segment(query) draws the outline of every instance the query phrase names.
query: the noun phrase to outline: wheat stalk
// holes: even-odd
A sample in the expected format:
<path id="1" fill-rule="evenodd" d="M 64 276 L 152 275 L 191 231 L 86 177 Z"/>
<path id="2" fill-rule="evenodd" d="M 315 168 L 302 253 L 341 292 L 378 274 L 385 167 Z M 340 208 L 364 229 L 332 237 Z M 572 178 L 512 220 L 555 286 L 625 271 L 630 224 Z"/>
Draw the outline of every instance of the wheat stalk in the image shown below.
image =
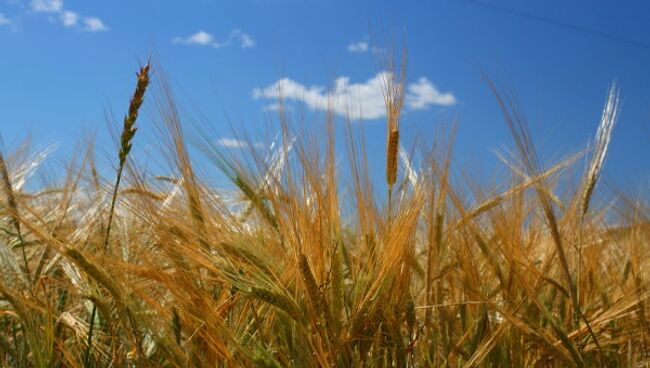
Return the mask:
<path id="1" fill-rule="evenodd" d="M 406 70 L 405 55 L 405 49 L 404 51 L 399 72 L 396 69 L 394 58 L 387 59 L 388 71 L 383 73 L 382 84 L 382 90 L 387 116 L 386 177 L 386 182 L 388 186 L 388 198 L 389 218 L 392 205 L 392 191 L 397 179 L 399 140 L 399 120 L 404 101 L 404 91 Z"/>
<path id="2" fill-rule="evenodd" d="M 124 123 L 120 141 L 119 164 L 112 196 L 104 245 L 104 251 L 108 250 L 109 241 L 114 210 L 119 186 L 127 157 L 132 147 L 132 141 L 135 135 L 137 128 L 135 124 L 137 119 L 139 110 L 143 102 L 145 92 L 149 84 L 150 80 L 149 74 L 150 66 L 151 65 L 147 64 L 141 68 L 137 74 L 137 82 L 135 91 L 129 105 L 128 112 L 124 119 Z"/>
<path id="3" fill-rule="evenodd" d="M 399 120 L 404 98 L 404 75 L 396 76 L 395 72 L 389 72 L 385 74 L 384 85 L 384 96 L 387 114 L 387 155 L 386 180 L 389 188 L 392 188 L 396 181 L 397 175 L 397 159 L 399 144 Z"/>
<path id="4" fill-rule="evenodd" d="M 26 253 L 24 240 L 22 235 L 20 219 L 16 200 L 5 159 L 0 151 L 0 173 L 4 189 L 5 195 L 7 198 L 7 206 L 10 211 L 11 220 L 12 224 L 16 230 L 20 245 L 24 266 L 24 272 L 28 281 L 31 281 L 29 268 Z"/>
<path id="5" fill-rule="evenodd" d="M 145 93 L 150 81 L 149 73 L 150 65 L 148 62 L 145 66 L 141 67 L 137 75 L 137 82 L 135 91 L 130 101 L 128 112 L 125 117 L 120 142 L 120 150 L 118 155 L 119 163 L 115 184 L 113 190 L 106 232 L 104 240 L 104 252 L 108 251 L 112 223 L 117 195 L 127 157 L 132 147 L 132 141 L 135 135 L 137 128 L 135 124 L 137 119 L 139 110 L 143 102 Z M 90 350 L 92 346 L 92 341 L 94 322 L 96 314 L 96 305 L 94 302 L 90 318 L 90 326 L 87 341 L 87 348 L 84 356 L 84 360 L 88 365 L 90 357 Z"/>
<path id="6" fill-rule="evenodd" d="M 610 87 L 608 95 L 597 131 L 596 144 L 589 169 L 587 173 L 585 185 L 581 200 L 578 236 L 578 253 L 576 277 L 576 296 L 578 305 L 575 312 L 581 312 L 579 308 L 580 302 L 580 280 L 582 272 L 582 259 L 583 237 L 584 223 L 585 217 L 589 209 L 589 203 L 602 169 L 604 161 L 611 138 L 612 132 L 617 120 L 619 108 L 619 93 L 615 82 L 613 82 Z M 597 346 L 600 348 L 598 341 L 590 326 L 588 321 L 585 322 Z M 574 325 L 579 325 L 574 320 Z M 577 322 L 579 315 L 575 319 Z"/>

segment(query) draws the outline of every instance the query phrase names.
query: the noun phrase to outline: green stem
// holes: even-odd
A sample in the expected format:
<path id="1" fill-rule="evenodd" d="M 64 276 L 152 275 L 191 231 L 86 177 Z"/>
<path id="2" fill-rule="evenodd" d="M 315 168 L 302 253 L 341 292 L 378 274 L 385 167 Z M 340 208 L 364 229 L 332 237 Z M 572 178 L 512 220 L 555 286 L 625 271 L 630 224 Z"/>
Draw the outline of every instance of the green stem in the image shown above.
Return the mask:
<path id="1" fill-rule="evenodd" d="M 123 172 L 124 163 L 122 162 L 118 168 L 117 177 L 112 196 L 111 205 L 109 212 L 109 216 L 106 233 L 105 238 L 104 247 L 104 251 L 107 252 L 108 250 L 110 234 L 112 226 L 112 223 L 118 190 L 119 185 L 121 181 L 122 172 Z"/>
<path id="2" fill-rule="evenodd" d="M 96 314 L 96 306 L 93 302 L 93 307 L 91 313 L 89 329 L 87 341 L 87 346 L 84 355 L 84 367 L 89 367 L 90 365 L 90 353 L 92 345 L 92 339 L 94 327 L 94 323 Z"/>
<path id="3" fill-rule="evenodd" d="M 32 283 L 31 282 L 30 270 L 29 269 L 28 262 L 25 249 L 25 244 L 19 227 L 18 229 L 18 236 L 22 253 L 22 256 L 24 264 L 24 269 L 28 282 Z"/>

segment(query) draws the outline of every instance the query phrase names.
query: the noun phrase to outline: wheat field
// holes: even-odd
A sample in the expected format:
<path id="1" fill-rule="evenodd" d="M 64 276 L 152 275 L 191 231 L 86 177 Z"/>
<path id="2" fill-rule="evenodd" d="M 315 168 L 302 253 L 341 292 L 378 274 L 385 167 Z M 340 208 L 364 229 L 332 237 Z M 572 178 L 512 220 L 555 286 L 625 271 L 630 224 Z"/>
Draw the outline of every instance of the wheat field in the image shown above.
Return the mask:
<path id="1" fill-rule="evenodd" d="M 364 141 L 349 132 L 343 153 L 335 149 L 334 119 L 328 114 L 313 136 L 295 131 L 280 110 L 281 131 L 267 156 L 251 146 L 243 158 L 229 153 L 207 134 L 189 142 L 170 87 L 164 82 L 150 85 L 151 66 L 141 67 L 112 160 L 115 170 L 99 176 L 92 144 L 87 144 L 82 155 L 60 166 L 58 185 L 49 187 L 28 185 L 34 173 L 47 158 L 48 152 L 32 151 L 27 143 L 0 157 L 0 363 L 8 367 L 601 367 L 642 367 L 650 365 L 647 253 L 650 243 L 649 209 L 643 198 L 629 197 L 602 182 L 602 169 L 619 110 L 619 93 L 615 85 L 607 93 L 595 143 L 549 165 L 540 164 L 523 114 L 512 97 L 488 79 L 517 149 L 506 161 L 508 172 L 497 185 L 487 185 L 452 176 L 453 134 L 436 137 L 436 145 L 417 148 L 423 155 L 416 166 L 400 138 L 400 113 L 404 95 L 403 69 L 397 68 L 383 81 L 387 120 L 385 182 L 371 182 Z M 161 131 L 159 144 L 175 174 L 158 177 L 136 164 L 131 154 L 143 100 L 157 112 Z M 189 156 L 193 145 L 233 183 L 228 195 L 207 183 Z"/>

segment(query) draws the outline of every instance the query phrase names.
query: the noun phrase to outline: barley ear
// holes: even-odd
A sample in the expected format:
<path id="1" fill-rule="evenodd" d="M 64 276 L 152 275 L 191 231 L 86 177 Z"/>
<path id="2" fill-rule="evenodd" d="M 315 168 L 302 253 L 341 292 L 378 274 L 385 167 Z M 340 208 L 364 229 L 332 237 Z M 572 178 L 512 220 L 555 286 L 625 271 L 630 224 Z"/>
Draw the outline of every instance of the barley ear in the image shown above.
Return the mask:
<path id="1" fill-rule="evenodd" d="M 305 255 L 301 253 L 299 256 L 299 268 L 306 291 L 310 301 L 313 307 L 318 314 L 320 314 L 325 311 L 327 311 L 327 306 L 325 302 L 324 298 L 320 291 L 318 284 L 312 272 L 307 259 Z"/>
<path id="2" fill-rule="evenodd" d="M 10 211 L 11 222 L 15 229 L 19 240 L 22 253 L 24 272 L 28 281 L 31 281 L 30 273 L 25 248 L 25 243 L 22 235 L 21 226 L 17 203 L 15 197 L 6 162 L 1 152 L 0 153 L 0 171 L 1 179 L 4 189 L 7 205 Z"/>
<path id="3" fill-rule="evenodd" d="M 590 165 L 587 173 L 586 182 L 581 200 L 581 216 L 584 217 L 589 209 L 589 203 L 601 171 L 610 141 L 613 129 L 616 123 L 619 109 L 619 94 L 616 83 L 612 83 L 608 95 L 603 111 L 600 123 L 597 131 L 596 144 Z"/>
<path id="4" fill-rule="evenodd" d="M 248 290 L 250 295 L 273 306 L 274 306 L 283 311 L 290 317 L 296 321 L 302 321 L 302 319 L 300 310 L 293 300 L 281 293 L 260 287 L 252 287 Z"/>
<path id="5" fill-rule="evenodd" d="M 386 180 L 388 188 L 388 198 L 389 218 L 391 212 L 392 190 L 397 178 L 398 164 L 397 166 L 399 143 L 399 120 L 404 101 L 404 91 L 406 71 L 406 50 L 404 50 L 400 63 L 399 72 L 396 66 L 396 59 L 389 55 L 384 61 L 388 70 L 383 73 L 381 86 L 386 110 L 387 120 Z"/>
<path id="6" fill-rule="evenodd" d="M 399 144 L 399 130 L 395 130 L 389 132 L 387 147 L 387 157 L 386 178 L 389 188 L 392 188 L 396 181 L 397 177 L 397 155 Z"/>
<path id="7" fill-rule="evenodd" d="M 137 74 L 137 83 L 135 91 L 131 100 L 130 101 L 128 112 L 124 119 L 124 124 L 120 142 L 120 147 L 119 156 L 120 166 L 123 166 L 130 151 L 132 146 L 132 140 L 137 130 L 135 124 L 138 117 L 139 110 L 143 102 L 145 93 L 150 81 L 149 73 L 150 65 L 148 64 L 141 68 Z"/>
<path id="8" fill-rule="evenodd" d="M 139 110 L 143 102 L 145 92 L 149 84 L 150 79 L 149 75 L 150 65 L 147 64 L 141 68 L 137 74 L 137 82 L 135 91 L 130 101 L 128 112 L 124 119 L 124 123 L 120 141 L 119 160 L 119 164 L 112 196 L 106 233 L 104 241 L 104 250 L 106 251 L 108 247 L 112 222 L 116 199 L 118 190 L 126 160 L 132 146 L 132 141 L 137 130 L 135 125 L 138 115 Z"/>

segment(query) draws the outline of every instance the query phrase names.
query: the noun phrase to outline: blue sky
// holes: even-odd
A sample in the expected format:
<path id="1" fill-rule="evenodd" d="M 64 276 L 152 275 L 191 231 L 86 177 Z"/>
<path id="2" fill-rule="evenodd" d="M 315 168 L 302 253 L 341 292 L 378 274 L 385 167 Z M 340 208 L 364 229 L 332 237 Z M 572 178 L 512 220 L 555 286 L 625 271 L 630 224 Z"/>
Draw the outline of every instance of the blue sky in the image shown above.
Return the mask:
<path id="1" fill-rule="evenodd" d="M 0 0 L 0 133 L 10 149 L 30 132 L 37 147 L 55 143 L 60 147 L 72 146 L 85 136 L 95 132 L 108 160 L 112 151 L 106 128 L 105 109 L 120 117 L 126 108 L 138 65 L 152 53 L 169 76 L 184 110 L 195 116 L 203 116 L 226 138 L 233 138 L 229 131 L 230 123 L 244 125 L 249 132 L 262 131 L 274 100 L 268 94 L 281 82 L 290 106 L 310 112 L 321 104 L 329 88 L 348 97 L 365 121 L 356 123 L 364 129 L 372 157 L 383 157 L 385 125 L 377 100 L 377 77 L 381 71 L 372 52 L 385 46 L 386 35 L 396 35 L 408 45 L 407 100 L 401 128 L 407 145 L 415 139 L 431 142 L 439 127 L 459 122 L 455 154 L 460 167 L 481 178 L 489 178 L 500 167 L 493 152 L 513 145 L 495 100 L 482 78 L 483 73 L 510 84 L 515 90 L 543 159 L 549 162 L 583 147 L 594 137 L 609 84 L 616 78 L 621 91 L 622 108 L 605 166 L 606 178 L 629 189 L 647 184 L 650 171 L 650 34 L 650 4 L 646 1 L 545 1 L 483 0 L 491 5 L 633 41 L 628 43 L 461 0 L 413 1 L 409 2 L 310 0 L 206 0 L 162 1 Z M 373 173 L 383 178 L 383 160 L 372 160 Z M 148 116 L 144 118 L 141 131 L 146 131 Z"/>

